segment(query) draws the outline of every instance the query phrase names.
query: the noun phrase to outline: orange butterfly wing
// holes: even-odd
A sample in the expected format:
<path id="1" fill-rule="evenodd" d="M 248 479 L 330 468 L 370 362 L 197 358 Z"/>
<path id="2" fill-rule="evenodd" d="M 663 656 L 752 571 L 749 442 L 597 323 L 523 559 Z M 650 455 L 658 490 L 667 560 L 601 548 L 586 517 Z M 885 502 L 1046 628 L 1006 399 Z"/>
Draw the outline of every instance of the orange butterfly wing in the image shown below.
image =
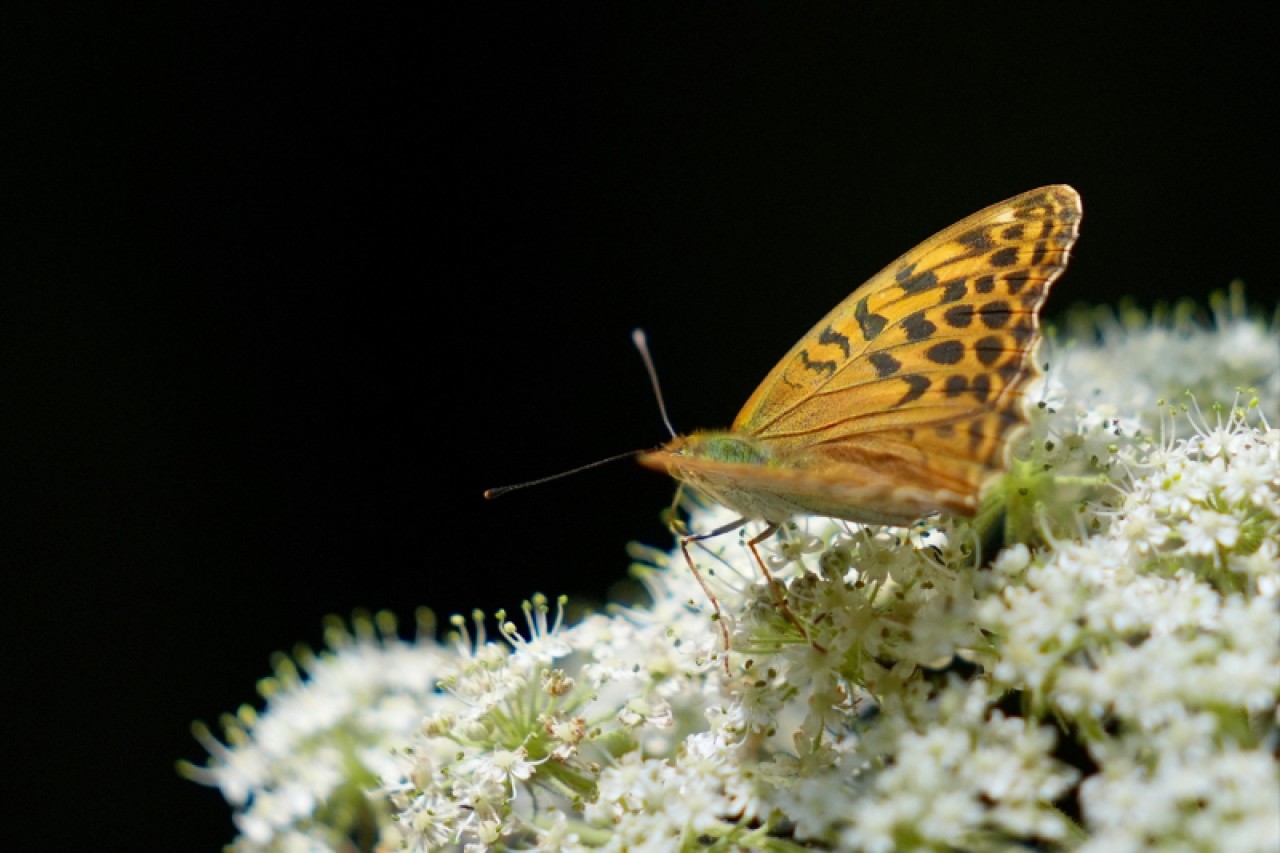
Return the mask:
<path id="1" fill-rule="evenodd" d="M 799 511 L 866 522 L 905 523 L 937 509 L 972 515 L 984 481 L 1007 465 L 1006 449 L 1026 419 L 1021 400 L 1027 380 L 1038 374 L 1033 355 L 1039 339 L 1039 311 L 1051 286 L 1066 267 L 1081 217 L 1080 196 L 1069 186 L 1055 185 L 1027 192 L 973 214 L 912 249 L 852 293 L 805 335 L 765 378 L 734 421 L 731 432 L 767 450 L 769 464 L 706 458 L 697 452 L 698 435 L 678 439 L 640 461 L 669 472 L 748 516 L 776 520 Z"/>

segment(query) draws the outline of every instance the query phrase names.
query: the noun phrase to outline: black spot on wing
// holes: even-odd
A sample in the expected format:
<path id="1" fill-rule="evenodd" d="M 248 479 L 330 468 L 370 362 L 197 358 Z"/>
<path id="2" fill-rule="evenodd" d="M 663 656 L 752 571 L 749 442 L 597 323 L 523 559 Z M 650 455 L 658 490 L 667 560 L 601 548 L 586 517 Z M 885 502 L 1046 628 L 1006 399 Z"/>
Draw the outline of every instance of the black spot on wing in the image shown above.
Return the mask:
<path id="1" fill-rule="evenodd" d="M 1011 266 L 1017 263 L 1018 257 L 1018 251 L 1017 247 L 1006 247 L 991 254 L 988 260 L 991 265 L 997 267 L 1002 267 Z"/>
<path id="2" fill-rule="evenodd" d="M 1020 358 L 1016 355 L 1003 364 L 996 368 L 996 373 L 1005 383 L 1006 387 L 1013 385 L 1016 380 L 1024 373 Z"/>
<path id="3" fill-rule="evenodd" d="M 963 299 L 967 293 L 966 281 L 963 279 L 955 279 L 945 282 L 941 285 L 943 292 L 939 304 L 945 304 Z"/>
<path id="4" fill-rule="evenodd" d="M 1034 277 L 1030 272 L 1025 270 L 1010 273 L 1004 276 L 1002 280 L 1006 283 L 1007 290 L 1010 295 L 1016 295 L 1020 293 Z"/>
<path id="5" fill-rule="evenodd" d="M 1030 323 L 1025 317 L 1012 327 L 1011 332 L 1015 340 L 1019 347 L 1025 347 L 1028 342 L 1035 336 L 1035 330 Z"/>
<path id="6" fill-rule="evenodd" d="M 1043 300 L 1045 294 L 1044 287 L 1042 283 L 1037 282 L 1028 288 L 1022 295 L 1021 299 L 1023 306 L 1030 310 L 1035 310 Z"/>
<path id="7" fill-rule="evenodd" d="M 867 300 L 864 296 L 855 307 L 855 319 L 858 323 L 865 341 L 870 342 L 883 331 L 888 322 L 886 318 L 880 315 L 870 313 L 867 307 Z"/>
<path id="8" fill-rule="evenodd" d="M 969 304 L 960 304 L 952 307 L 946 310 L 943 315 L 943 320 L 949 327 L 959 329 L 966 328 L 971 325 L 975 310 L 973 305 Z"/>
<path id="9" fill-rule="evenodd" d="M 910 315 L 902 321 L 902 326 L 906 333 L 908 341 L 915 342 L 927 339 L 937 331 L 936 325 L 927 319 L 924 311 L 919 311 Z"/>
<path id="10" fill-rule="evenodd" d="M 986 366 L 990 366 L 1000 359 L 1004 352 L 1003 340 L 998 336 L 988 336 L 979 340 L 974 346 L 975 354 L 980 363 Z"/>
<path id="11" fill-rule="evenodd" d="M 994 290 L 995 280 L 994 275 L 985 275 L 976 279 L 974 283 L 976 293 L 981 294 L 988 294 Z"/>
<path id="12" fill-rule="evenodd" d="M 828 325 L 819 335 L 819 343 L 826 345 L 835 345 L 840 347 L 846 359 L 851 355 L 850 343 L 847 337 Z"/>
<path id="13" fill-rule="evenodd" d="M 1043 200 L 1043 196 L 1036 196 L 1015 208 L 1014 213 L 1015 218 L 1024 221 L 1041 218 L 1038 209 Z"/>
<path id="14" fill-rule="evenodd" d="M 961 235 L 956 238 L 956 242 L 969 249 L 976 252 L 982 252 L 987 251 L 995 247 L 995 243 L 992 240 L 987 229 L 980 227 Z"/>
<path id="15" fill-rule="evenodd" d="M 811 359 L 807 350 L 801 350 L 799 356 L 805 369 L 824 375 L 833 375 L 837 368 L 836 362 L 829 360 L 816 361 Z"/>
<path id="16" fill-rule="evenodd" d="M 979 318 L 988 329 L 996 329 L 1001 328 L 1008 324 L 1011 312 L 1009 304 L 1001 299 L 983 304 L 978 310 Z"/>
<path id="17" fill-rule="evenodd" d="M 1042 240 L 1037 242 L 1030 260 L 1030 264 L 1034 266 L 1041 264 L 1047 252 L 1047 244 Z"/>
<path id="18" fill-rule="evenodd" d="M 895 273 L 895 281 L 901 283 L 912 276 L 916 267 L 916 263 L 911 263 Z"/>
<path id="19" fill-rule="evenodd" d="M 1013 427 L 1026 422 L 1027 418 L 1022 411 L 1020 399 L 1015 396 L 1009 398 L 1005 406 L 996 412 L 1000 422 L 997 424 L 998 434 L 1003 436 Z"/>
<path id="20" fill-rule="evenodd" d="M 970 386 L 972 392 L 975 397 L 980 403 L 984 403 L 988 400 L 991 389 L 991 380 L 989 375 L 985 374 L 980 374 L 975 376 Z"/>
<path id="21" fill-rule="evenodd" d="M 902 281 L 900 284 L 901 289 L 908 294 L 915 294 L 936 288 L 938 284 L 938 280 L 936 274 L 931 270 L 927 270 Z"/>
<path id="22" fill-rule="evenodd" d="M 895 403 L 893 407 L 899 407 L 918 399 L 927 391 L 930 386 L 931 382 L 927 377 L 916 374 L 908 374 L 901 377 L 909 386 L 907 391 L 902 398 Z"/>
<path id="23" fill-rule="evenodd" d="M 947 378 L 944 387 L 944 392 L 947 397 L 952 398 L 959 396 L 968 390 L 968 384 L 966 376 L 962 375 L 952 375 Z"/>
<path id="24" fill-rule="evenodd" d="M 964 345 L 959 341 L 952 340 L 938 343 L 928 349 L 925 354 L 927 359 L 937 364 L 948 365 L 959 363 L 964 356 Z"/>
<path id="25" fill-rule="evenodd" d="M 1025 224 L 1017 224 L 1008 227 L 1003 231 L 1001 235 L 1003 239 L 1012 241 L 1021 240 L 1023 236 Z"/>
<path id="26" fill-rule="evenodd" d="M 896 359 L 892 356 L 883 352 L 871 353 L 868 360 L 876 370 L 878 378 L 885 378 L 894 374 L 901 368 L 901 362 Z"/>
<path id="27" fill-rule="evenodd" d="M 975 453 L 980 449 L 984 441 L 985 433 L 980 419 L 976 419 L 969 424 L 967 432 L 969 440 L 970 452 Z"/>

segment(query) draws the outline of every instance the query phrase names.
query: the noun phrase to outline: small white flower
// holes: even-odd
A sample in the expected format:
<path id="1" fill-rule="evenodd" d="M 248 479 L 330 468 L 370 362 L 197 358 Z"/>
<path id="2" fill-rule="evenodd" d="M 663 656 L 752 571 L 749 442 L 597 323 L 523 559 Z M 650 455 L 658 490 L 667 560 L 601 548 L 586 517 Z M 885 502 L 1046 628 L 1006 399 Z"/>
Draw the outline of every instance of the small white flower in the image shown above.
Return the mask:
<path id="1" fill-rule="evenodd" d="M 1011 576 L 1019 574 L 1026 569 L 1030 562 L 1031 557 L 1030 550 L 1024 543 L 1015 543 L 999 552 L 993 564 L 994 570 L 1006 576 Z"/>
<path id="2" fill-rule="evenodd" d="M 515 783 L 527 781 L 532 775 L 538 763 L 528 760 L 528 752 L 523 746 L 513 750 L 495 748 L 490 752 L 472 759 L 459 769 L 465 773 L 474 773 L 477 778 L 487 782 L 512 785 L 514 790 Z"/>
<path id="3" fill-rule="evenodd" d="M 522 636 L 514 624 L 504 620 L 502 612 L 498 614 L 503 636 L 513 647 L 517 655 L 525 655 L 540 663 L 546 663 L 569 654 L 572 649 L 562 636 L 564 621 L 564 609 L 567 599 L 562 596 L 557 600 L 557 611 L 554 623 L 548 625 L 547 618 L 549 607 L 545 596 L 538 594 L 531 601 L 525 601 L 522 606 L 528 629 L 528 637 Z"/>
<path id="4" fill-rule="evenodd" d="M 647 724 L 662 728 L 670 727 L 673 723 L 671 706 L 666 702 L 660 699 L 647 700 L 640 697 L 634 697 L 618 713 L 617 718 L 622 725 L 632 728 Z"/>
<path id="5" fill-rule="evenodd" d="M 1191 510 L 1189 519 L 1178 525 L 1178 532 L 1184 543 L 1183 550 L 1188 554 L 1207 555 L 1215 553 L 1219 547 L 1230 548 L 1237 543 L 1239 535 L 1239 522 L 1234 516 L 1208 509 L 1196 507 Z"/>
<path id="6" fill-rule="evenodd" d="M 1173 532 L 1165 520 L 1165 516 L 1157 511 L 1152 504 L 1144 502 L 1131 502 L 1126 505 L 1124 513 L 1116 522 L 1116 533 L 1132 543 L 1140 555 L 1146 555 L 1164 546 Z"/>

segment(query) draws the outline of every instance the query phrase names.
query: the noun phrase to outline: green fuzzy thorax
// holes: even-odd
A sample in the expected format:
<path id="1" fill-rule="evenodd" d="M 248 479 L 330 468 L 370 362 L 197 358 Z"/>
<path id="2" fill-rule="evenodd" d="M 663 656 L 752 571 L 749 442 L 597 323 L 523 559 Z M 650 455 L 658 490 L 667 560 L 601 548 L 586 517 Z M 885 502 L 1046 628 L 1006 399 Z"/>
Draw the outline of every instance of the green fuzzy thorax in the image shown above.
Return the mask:
<path id="1" fill-rule="evenodd" d="M 721 431 L 697 432 L 685 437 L 682 452 L 686 455 L 718 462 L 742 464 L 773 465 L 776 461 L 767 448 L 757 441 L 734 433 Z"/>

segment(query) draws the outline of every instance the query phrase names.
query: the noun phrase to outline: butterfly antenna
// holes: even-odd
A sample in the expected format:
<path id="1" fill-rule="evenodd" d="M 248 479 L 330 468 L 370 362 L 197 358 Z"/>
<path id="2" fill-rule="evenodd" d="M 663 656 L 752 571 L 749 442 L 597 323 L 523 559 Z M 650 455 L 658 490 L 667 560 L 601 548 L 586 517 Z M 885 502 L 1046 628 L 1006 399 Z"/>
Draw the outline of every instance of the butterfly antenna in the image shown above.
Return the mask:
<path id="1" fill-rule="evenodd" d="M 603 459 L 552 475 L 525 482 L 488 489 L 484 492 L 485 499 L 494 499 L 515 490 L 537 485 L 556 480 L 626 458 L 635 456 L 646 451 L 642 450 L 632 450 Z"/>
<path id="2" fill-rule="evenodd" d="M 647 337 L 642 329 L 635 329 L 632 333 L 632 339 L 641 356 L 646 368 L 659 408 L 664 425 L 673 438 L 678 436 L 669 419 L 656 371 L 647 343 Z"/>
<path id="3" fill-rule="evenodd" d="M 642 449 L 625 452 L 562 472 L 521 483 L 487 489 L 483 494 L 486 499 L 494 499 L 513 491 L 553 481 L 623 459 L 636 456 L 647 451 Z M 647 339 L 643 330 L 637 329 L 632 332 L 632 339 L 640 354 L 645 365 L 659 408 L 664 425 L 673 438 L 677 435 L 669 419 L 653 362 L 647 343 Z"/>

